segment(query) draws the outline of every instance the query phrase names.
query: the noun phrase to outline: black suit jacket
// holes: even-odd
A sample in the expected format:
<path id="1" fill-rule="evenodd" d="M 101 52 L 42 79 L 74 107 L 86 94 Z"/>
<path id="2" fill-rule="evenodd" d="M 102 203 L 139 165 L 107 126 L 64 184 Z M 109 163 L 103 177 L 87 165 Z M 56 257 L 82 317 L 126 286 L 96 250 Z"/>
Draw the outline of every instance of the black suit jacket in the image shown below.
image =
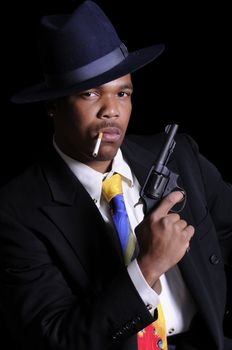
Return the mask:
<path id="1" fill-rule="evenodd" d="M 13 338 L 25 349 L 95 350 L 122 349 L 127 350 L 136 349 L 136 333 L 153 321 L 129 277 L 123 261 L 118 238 L 109 232 L 97 208 L 86 191 L 55 151 L 51 149 L 51 153 L 3 188 L 0 193 L 0 290 L 1 302 L 5 320 Z M 187 202 L 182 214 L 185 219 L 196 228 L 196 233 L 191 241 L 191 249 L 179 263 L 179 268 L 196 304 L 198 311 L 192 323 L 190 331 L 180 337 L 178 349 L 204 349 L 206 340 L 208 349 L 231 350 L 231 342 L 224 343 L 223 328 L 226 300 L 226 280 L 224 270 L 224 261 L 231 265 L 232 229 L 232 187 L 223 182 L 216 168 L 198 153 L 197 146 L 188 136 L 178 135 L 177 144 L 173 155 L 170 159 L 168 167 L 180 175 L 179 184 L 187 192 Z M 138 180 L 142 184 L 163 140 L 162 135 L 147 137 L 134 136 L 126 140 L 122 147 L 122 151 Z"/>

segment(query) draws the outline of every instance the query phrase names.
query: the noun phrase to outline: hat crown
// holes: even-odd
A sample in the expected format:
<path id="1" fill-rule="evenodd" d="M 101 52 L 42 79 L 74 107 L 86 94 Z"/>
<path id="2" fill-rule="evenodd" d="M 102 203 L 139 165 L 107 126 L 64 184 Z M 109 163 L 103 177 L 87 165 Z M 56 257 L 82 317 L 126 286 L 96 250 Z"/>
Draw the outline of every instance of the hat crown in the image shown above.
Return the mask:
<path id="1" fill-rule="evenodd" d="M 89 0 L 85 0 L 71 15 L 56 15 L 46 16 L 41 19 L 40 28 L 39 49 L 44 73 L 53 74 L 60 74 L 86 65 L 106 55 L 116 48 L 120 46 L 121 42 L 113 26 L 108 18 L 95 2 Z"/>
<path id="2" fill-rule="evenodd" d="M 101 85 L 125 75 L 134 72 L 144 66 L 158 57 L 164 49 L 164 45 L 160 44 L 140 49 L 130 53 L 119 38 L 115 29 L 108 18 L 96 3 L 90 0 L 86 0 L 71 14 L 62 14 L 46 16 L 42 17 L 40 24 L 39 47 L 39 52 L 43 69 L 44 77 L 44 82 L 27 88 L 11 97 L 11 101 L 15 103 L 25 103 L 48 100 L 70 95 L 75 93 Z"/>

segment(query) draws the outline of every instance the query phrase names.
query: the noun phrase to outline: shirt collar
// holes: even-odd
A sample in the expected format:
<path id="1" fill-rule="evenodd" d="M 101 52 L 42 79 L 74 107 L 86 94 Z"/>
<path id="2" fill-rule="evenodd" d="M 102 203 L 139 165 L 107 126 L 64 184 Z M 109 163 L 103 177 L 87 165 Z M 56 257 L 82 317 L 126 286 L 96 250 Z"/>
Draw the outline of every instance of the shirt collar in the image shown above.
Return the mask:
<path id="1" fill-rule="evenodd" d="M 113 173 L 118 173 L 122 176 L 123 180 L 127 182 L 130 187 L 134 186 L 133 185 L 133 178 L 131 170 L 129 166 L 123 157 L 121 150 L 119 149 L 113 161 L 111 170 L 107 175 L 107 177 L 109 177 L 113 175 Z"/>
<path id="2" fill-rule="evenodd" d="M 116 172 L 120 174 L 125 182 L 131 187 L 133 186 L 133 178 L 130 167 L 123 158 L 121 150 L 119 148 L 116 154 L 112 163 L 112 168 L 110 172 L 103 174 L 93 169 L 85 164 L 78 161 L 70 157 L 61 151 L 53 139 L 53 144 L 55 149 L 71 170 L 85 188 L 98 207 L 100 207 L 100 203 L 102 187 L 102 182 L 104 178 L 112 176 Z"/>

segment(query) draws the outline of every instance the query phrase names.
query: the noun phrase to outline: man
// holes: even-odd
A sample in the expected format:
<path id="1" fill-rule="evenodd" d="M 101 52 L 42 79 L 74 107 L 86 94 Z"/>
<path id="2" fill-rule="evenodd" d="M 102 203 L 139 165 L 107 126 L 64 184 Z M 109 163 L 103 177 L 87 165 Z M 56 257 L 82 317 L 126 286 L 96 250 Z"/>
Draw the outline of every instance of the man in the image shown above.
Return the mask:
<path id="1" fill-rule="evenodd" d="M 161 304 L 166 324 L 169 349 L 211 349 L 230 350 L 232 342 L 223 335 L 223 322 L 226 311 L 226 277 L 224 271 L 224 263 L 231 264 L 232 222 L 232 189 L 222 179 L 215 167 L 199 154 L 196 145 L 189 136 L 177 135 L 175 150 L 169 160 L 168 167 L 180 176 L 180 184 L 186 192 L 186 204 L 180 215 L 171 211 L 176 204 L 184 200 L 182 191 L 171 192 L 144 218 L 144 206 L 140 199 L 140 190 L 164 140 L 164 135 L 145 137 L 136 136 L 125 138 L 132 107 L 131 98 L 133 87 L 130 74 L 156 58 L 163 50 L 163 45 L 156 45 L 130 54 L 121 42 L 107 17 L 93 1 L 85 1 L 71 16 L 45 16 L 41 22 L 40 51 L 44 67 L 45 81 L 14 96 L 13 101 L 19 103 L 46 101 L 49 115 L 54 119 L 54 139 L 50 149 L 37 163 L 2 189 L 0 195 L 0 255 L 1 305 L 6 323 L 15 341 L 24 349 L 100 350 L 105 349 L 142 349 L 139 339 L 147 328 L 161 314 L 157 310 Z M 122 187 L 134 242 L 132 258 L 125 264 L 120 241 L 112 220 L 109 205 L 102 193 L 102 182 L 117 173 L 122 179 Z M 149 349 L 162 348 L 162 343 L 149 343 Z"/>

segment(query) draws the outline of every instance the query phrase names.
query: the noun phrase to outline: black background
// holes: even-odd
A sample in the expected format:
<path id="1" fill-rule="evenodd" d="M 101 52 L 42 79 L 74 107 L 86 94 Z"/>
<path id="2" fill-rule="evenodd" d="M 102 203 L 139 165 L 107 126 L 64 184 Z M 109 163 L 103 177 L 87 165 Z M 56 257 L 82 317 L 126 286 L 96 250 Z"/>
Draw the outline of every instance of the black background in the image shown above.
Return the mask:
<path id="1" fill-rule="evenodd" d="M 148 134 L 161 131 L 168 122 L 175 122 L 179 124 L 179 132 L 187 132 L 198 142 L 201 152 L 214 162 L 227 180 L 231 180 L 230 166 L 231 154 L 231 130 L 229 126 L 231 115 L 230 97 L 231 93 L 231 72 L 229 64 L 231 60 L 231 32 L 229 17 L 229 5 L 217 2 L 208 4 L 188 1 L 183 2 L 163 1 L 121 1 L 110 0 L 106 1 L 96 1 L 110 18 L 122 40 L 131 51 L 157 43 L 164 43 L 167 49 L 158 59 L 133 75 L 135 90 L 133 97 L 134 104 L 132 117 L 128 132 Z M 43 78 L 38 61 L 36 35 L 39 20 L 42 15 L 66 12 L 75 8 L 80 1 L 57 0 L 44 2 L 39 1 L 9 2 L 2 5 L 2 25 L 2 81 L 1 136 L 0 146 L 1 154 L 1 183 L 5 182 L 28 166 L 46 146 L 52 136 L 52 124 L 46 114 L 42 104 L 13 105 L 9 101 L 10 96 L 25 87 L 41 82 Z"/>

